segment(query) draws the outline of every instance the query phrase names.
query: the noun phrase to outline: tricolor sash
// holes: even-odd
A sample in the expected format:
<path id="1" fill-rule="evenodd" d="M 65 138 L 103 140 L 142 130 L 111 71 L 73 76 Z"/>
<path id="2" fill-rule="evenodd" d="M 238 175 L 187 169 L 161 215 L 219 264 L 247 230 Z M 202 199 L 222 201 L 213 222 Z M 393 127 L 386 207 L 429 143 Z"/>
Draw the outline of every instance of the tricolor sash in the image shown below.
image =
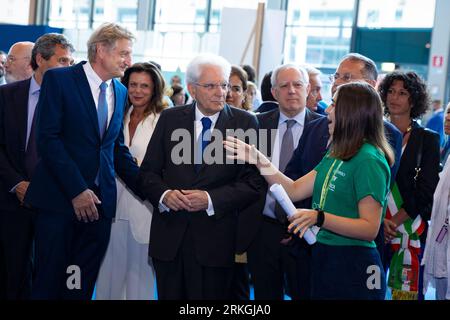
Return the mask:
<path id="1" fill-rule="evenodd" d="M 420 265 L 419 257 L 421 249 L 420 241 L 419 237 L 423 232 L 425 228 L 425 223 L 419 214 L 413 221 L 410 217 L 401 225 L 397 229 L 397 235 L 390 243 L 393 254 L 391 261 L 388 281 L 388 285 L 392 290 L 392 300 L 417 300 L 418 294 L 419 271 Z M 390 219 L 397 214 L 404 203 L 396 183 L 394 183 L 388 196 L 388 205 L 385 218 Z"/>

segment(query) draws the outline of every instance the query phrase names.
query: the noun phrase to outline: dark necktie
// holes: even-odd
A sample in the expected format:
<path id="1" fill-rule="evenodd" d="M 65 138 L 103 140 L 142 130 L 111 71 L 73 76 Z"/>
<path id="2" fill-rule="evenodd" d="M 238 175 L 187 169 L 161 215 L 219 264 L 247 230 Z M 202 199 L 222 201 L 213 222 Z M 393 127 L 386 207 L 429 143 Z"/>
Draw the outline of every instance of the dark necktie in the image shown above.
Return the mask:
<path id="1" fill-rule="evenodd" d="M 280 150 L 279 167 L 279 172 L 284 172 L 288 163 L 292 157 L 294 150 L 294 141 L 293 137 L 292 128 L 296 121 L 294 120 L 286 120 L 286 130 L 283 136 Z M 286 214 L 280 205 L 276 201 L 274 213 L 276 217 L 281 223 L 285 224 L 287 221 Z"/>
<path id="2" fill-rule="evenodd" d="M 199 172 L 201 165 L 202 162 L 203 164 L 203 154 L 206 147 L 210 141 L 211 137 L 211 131 L 210 131 L 212 123 L 211 119 L 207 117 L 203 117 L 201 120 L 202 124 L 202 131 L 198 141 L 199 145 L 199 151 L 200 156 L 199 159 L 199 163 L 195 164 L 195 172 Z"/>
<path id="3" fill-rule="evenodd" d="M 108 115 L 108 105 L 106 97 L 106 90 L 108 86 L 105 82 L 102 82 L 100 86 L 100 92 L 98 102 L 98 120 L 100 137 L 102 140 L 107 127 Z"/>

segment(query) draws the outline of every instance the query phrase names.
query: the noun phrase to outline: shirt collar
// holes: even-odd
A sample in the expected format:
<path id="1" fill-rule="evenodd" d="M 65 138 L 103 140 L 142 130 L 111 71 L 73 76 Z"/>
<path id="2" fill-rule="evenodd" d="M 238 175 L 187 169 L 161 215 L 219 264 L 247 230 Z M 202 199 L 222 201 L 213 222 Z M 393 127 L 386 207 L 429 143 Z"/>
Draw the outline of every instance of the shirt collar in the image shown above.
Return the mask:
<path id="1" fill-rule="evenodd" d="M 39 93 L 40 89 L 40 85 L 36 82 L 34 75 L 31 78 L 30 84 L 30 88 L 29 91 L 31 95 L 33 95 L 37 93 Z"/>
<path id="2" fill-rule="evenodd" d="M 302 126 L 304 126 L 306 111 L 306 107 L 305 107 L 302 112 L 301 112 L 294 117 L 292 118 L 287 117 L 280 109 L 280 112 L 279 125 L 283 123 L 287 120 L 294 120 L 299 124 Z"/>
<path id="3" fill-rule="evenodd" d="M 86 62 L 84 70 L 89 81 L 95 84 L 96 88 L 99 88 L 101 84 L 103 81 L 98 75 L 92 67 L 93 66 L 89 63 L 91 62 Z M 112 80 L 113 79 L 108 79 L 110 80 L 105 81 L 108 86 L 108 88 L 110 87 Z"/>
<path id="4" fill-rule="evenodd" d="M 207 116 L 202 113 L 199 109 L 197 105 L 195 105 L 195 120 L 200 122 L 203 117 L 207 117 L 211 120 L 213 124 L 215 124 L 220 114 L 220 112 L 218 112 L 211 116 Z"/>

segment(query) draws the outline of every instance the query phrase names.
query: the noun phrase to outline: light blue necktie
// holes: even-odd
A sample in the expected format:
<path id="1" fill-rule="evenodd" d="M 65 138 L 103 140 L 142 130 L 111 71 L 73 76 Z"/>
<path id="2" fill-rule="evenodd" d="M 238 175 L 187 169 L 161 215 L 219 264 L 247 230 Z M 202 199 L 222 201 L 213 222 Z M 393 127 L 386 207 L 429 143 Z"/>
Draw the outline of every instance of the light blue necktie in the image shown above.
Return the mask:
<path id="1" fill-rule="evenodd" d="M 99 127 L 100 139 L 103 139 L 103 137 L 107 127 L 108 115 L 108 105 L 106 97 L 106 90 L 108 86 L 106 82 L 102 82 L 100 86 L 100 92 L 98 102 L 98 121 Z"/>
<path id="2" fill-rule="evenodd" d="M 98 120 L 100 139 L 102 140 L 104 136 L 107 127 L 108 115 L 108 106 L 106 96 L 106 90 L 108 86 L 105 82 L 102 82 L 100 86 L 100 92 L 98 102 L 98 107 L 97 111 L 98 115 Z M 100 184 L 99 182 L 100 168 L 96 176 L 95 181 L 95 183 L 98 187 Z"/>

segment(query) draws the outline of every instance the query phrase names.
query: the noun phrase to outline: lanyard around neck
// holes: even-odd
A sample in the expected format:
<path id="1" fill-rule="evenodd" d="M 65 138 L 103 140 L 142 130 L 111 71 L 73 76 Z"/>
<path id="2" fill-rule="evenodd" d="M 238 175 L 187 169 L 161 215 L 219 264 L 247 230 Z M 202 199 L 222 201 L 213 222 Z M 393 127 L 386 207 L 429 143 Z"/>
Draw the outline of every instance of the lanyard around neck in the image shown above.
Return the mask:
<path id="1" fill-rule="evenodd" d="M 343 163 L 343 161 L 341 160 L 335 159 L 329 169 L 322 187 L 319 205 L 319 209 L 322 210 L 324 209 L 324 205 L 326 200 L 329 188 L 331 182 L 335 180 L 334 178 L 335 178 L 337 172 L 340 168 Z M 335 166 L 337 161 L 341 161 L 339 163 L 333 171 L 333 169 Z"/>

